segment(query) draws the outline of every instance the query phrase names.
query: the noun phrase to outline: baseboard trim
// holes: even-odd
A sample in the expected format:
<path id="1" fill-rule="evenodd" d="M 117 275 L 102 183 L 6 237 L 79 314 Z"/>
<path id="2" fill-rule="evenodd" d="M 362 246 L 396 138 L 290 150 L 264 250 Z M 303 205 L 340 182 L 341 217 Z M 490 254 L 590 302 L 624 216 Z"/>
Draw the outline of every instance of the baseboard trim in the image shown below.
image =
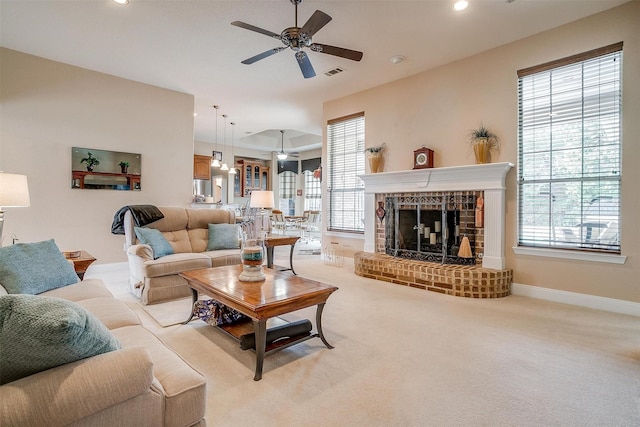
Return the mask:
<path id="1" fill-rule="evenodd" d="M 545 300 L 596 309 L 640 317 L 640 303 L 590 295 L 528 285 L 512 283 L 511 294 L 516 295 L 523 296 Z"/>

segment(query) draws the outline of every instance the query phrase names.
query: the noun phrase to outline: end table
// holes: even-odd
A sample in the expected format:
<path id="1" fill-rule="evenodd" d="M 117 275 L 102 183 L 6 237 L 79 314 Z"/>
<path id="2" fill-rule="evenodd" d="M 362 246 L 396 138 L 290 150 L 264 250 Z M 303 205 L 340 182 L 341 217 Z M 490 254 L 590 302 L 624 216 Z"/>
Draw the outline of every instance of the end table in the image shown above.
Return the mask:
<path id="1" fill-rule="evenodd" d="M 293 268 L 293 259 L 294 247 L 300 236 L 283 236 L 267 235 L 265 239 L 265 245 L 267 253 L 267 268 L 273 268 L 274 248 L 276 246 L 281 246 L 290 245 L 290 257 L 289 255 L 290 268 L 285 270 L 291 270 L 294 275 L 296 274 Z"/>
<path id="2" fill-rule="evenodd" d="M 82 250 L 79 256 L 73 257 L 68 258 L 73 264 L 75 272 L 76 272 L 81 280 L 83 279 L 85 273 L 88 268 L 96 259 L 89 253 L 83 250 Z"/>

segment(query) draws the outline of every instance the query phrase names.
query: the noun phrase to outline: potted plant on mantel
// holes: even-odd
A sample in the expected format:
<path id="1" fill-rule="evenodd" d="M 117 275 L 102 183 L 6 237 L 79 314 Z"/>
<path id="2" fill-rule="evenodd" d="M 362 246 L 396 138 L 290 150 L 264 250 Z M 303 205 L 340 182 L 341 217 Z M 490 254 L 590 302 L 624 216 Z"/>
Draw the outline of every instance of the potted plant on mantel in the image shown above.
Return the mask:
<path id="1" fill-rule="evenodd" d="M 383 153 L 386 148 L 386 143 L 364 149 L 368 156 L 371 173 L 382 172 L 383 166 L 382 161 L 383 157 Z"/>
<path id="2" fill-rule="evenodd" d="M 484 164 L 490 162 L 490 151 L 499 149 L 499 137 L 483 125 L 478 128 L 473 130 L 469 134 L 469 141 L 471 144 L 473 149 L 477 164 Z"/>
<path id="3" fill-rule="evenodd" d="M 86 167 L 88 172 L 92 172 L 95 166 L 99 165 L 100 161 L 95 157 L 94 158 L 92 152 L 88 152 L 88 156 L 84 158 L 82 158 L 80 162 L 82 163 L 86 163 Z"/>
<path id="4" fill-rule="evenodd" d="M 122 161 L 118 164 L 121 168 L 121 173 L 125 174 L 128 172 L 129 162 L 123 161 Z"/>

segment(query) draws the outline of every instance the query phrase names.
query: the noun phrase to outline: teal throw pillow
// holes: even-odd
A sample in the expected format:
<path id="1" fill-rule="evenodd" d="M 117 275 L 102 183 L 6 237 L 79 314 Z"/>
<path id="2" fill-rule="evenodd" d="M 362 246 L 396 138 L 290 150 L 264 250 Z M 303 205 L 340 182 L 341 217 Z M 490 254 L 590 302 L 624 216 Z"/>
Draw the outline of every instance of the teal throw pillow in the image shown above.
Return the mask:
<path id="1" fill-rule="evenodd" d="M 0 282 L 9 294 L 37 294 L 47 291 L 79 282 L 79 278 L 75 272 L 73 265 L 64 257 L 53 239 L 45 241 L 33 243 L 20 243 L 0 248 Z"/>
<path id="2" fill-rule="evenodd" d="M 207 251 L 226 249 L 237 249 L 240 247 L 239 230 L 239 226 L 234 224 L 208 224 L 208 242 Z"/>
<path id="3" fill-rule="evenodd" d="M 0 297 L 0 384 L 5 384 L 48 369 L 100 354 L 119 349 L 121 344 L 98 319 L 84 308 L 70 301 L 58 298 L 30 295 L 7 295 Z"/>
<path id="4" fill-rule="evenodd" d="M 169 242 L 167 241 L 159 230 L 151 228 L 134 227 L 134 231 L 138 239 L 144 244 L 151 246 L 154 255 L 154 259 L 157 259 L 163 256 L 170 255 L 174 253 L 173 249 Z"/>

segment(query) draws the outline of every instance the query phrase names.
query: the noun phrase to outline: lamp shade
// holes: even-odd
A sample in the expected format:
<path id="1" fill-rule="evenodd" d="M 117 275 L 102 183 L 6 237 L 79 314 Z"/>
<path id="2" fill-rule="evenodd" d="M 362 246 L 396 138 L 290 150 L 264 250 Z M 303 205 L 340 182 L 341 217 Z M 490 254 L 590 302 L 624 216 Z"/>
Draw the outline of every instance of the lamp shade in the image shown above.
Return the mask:
<path id="1" fill-rule="evenodd" d="M 0 207 L 30 207 L 30 202 L 27 179 L 26 175 L 10 174 L 0 172 Z"/>
<path id="2" fill-rule="evenodd" d="M 253 191 L 251 194 L 250 207 L 259 208 L 274 208 L 274 198 L 273 191 Z"/>

